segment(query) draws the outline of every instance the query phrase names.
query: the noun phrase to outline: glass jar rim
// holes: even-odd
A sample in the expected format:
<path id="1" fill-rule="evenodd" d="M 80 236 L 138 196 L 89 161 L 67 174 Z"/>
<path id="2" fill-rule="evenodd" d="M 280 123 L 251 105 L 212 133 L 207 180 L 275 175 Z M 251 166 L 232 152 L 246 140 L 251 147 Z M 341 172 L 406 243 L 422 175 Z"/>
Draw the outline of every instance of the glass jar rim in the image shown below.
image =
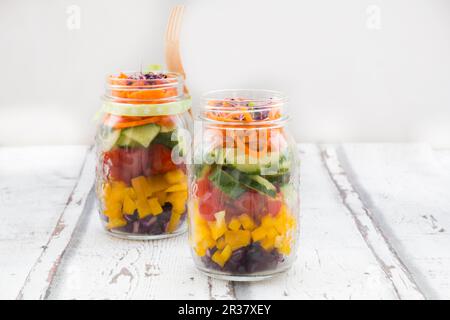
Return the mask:
<path id="1" fill-rule="evenodd" d="M 234 126 L 243 126 L 241 127 L 260 125 L 264 127 L 280 126 L 290 119 L 286 113 L 281 112 L 280 116 L 274 119 L 266 120 L 261 120 L 255 119 L 251 121 L 230 120 L 222 121 L 218 119 L 214 119 L 206 115 L 207 112 L 222 112 L 240 114 L 243 110 L 239 108 L 244 103 L 246 108 L 245 112 L 252 114 L 264 112 L 269 112 L 284 107 L 288 100 L 286 95 L 280 91 L 261 89 L 220 89 L 211 91 L 204 93 L 201 97 L 201 111 L 199 115 L 200 120 L 208 121 L 217 125 Z M 233 106 L 224 106 L 224 103 L 237 104 Z"/>
<path id="2" fill-rule="evenodd" d="M 146 103 L 165 103 L 174 99 L 182 100 L 190 97 L 184 93 L 184 78 L 180 73 L 163 70 L 144 72 L 138 71 L 125 71 L 107 76 L 106 79 L 106 91 L 103 97 L 104 100 L 127 104 Z M 150 73 L 157 74 L 162 74 L 166 77 L 156 78 L 145 78 L 145 75 Z M 165 94 L 170 90 L 171 94 Z M 127 77 L 120 77 L 124 75 Z"/>

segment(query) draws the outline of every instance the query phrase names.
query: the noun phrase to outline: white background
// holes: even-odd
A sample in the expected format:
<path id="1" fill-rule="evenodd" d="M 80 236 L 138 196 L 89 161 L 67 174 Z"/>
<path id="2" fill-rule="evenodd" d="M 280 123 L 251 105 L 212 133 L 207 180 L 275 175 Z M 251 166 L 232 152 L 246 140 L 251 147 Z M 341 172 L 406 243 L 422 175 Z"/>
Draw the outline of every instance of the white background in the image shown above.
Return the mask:
<path id="1" fill-rule="evenodd" d="M 427 141 L 438 147 L 450 147 L 450 0 L 310 0 L 306 1 L 280 0 L 192 0 L 188 1 L 132 0 L 73 1 L 59 0 L 0 0 L 0 145 L 7 145 L 92 143 L 95 128 L 92 119 L 99 106 L 105 77 L 108 73 L 139 68 L 148 64 L 163 63 L 163 38 L 170 7 L 174 4 L 185 3 L 186 9 L 181 41 L 183 58 L 188 77 L 188 85 L 196 102 L 203 91 L 224 88 L 264 88 L 284 91 L 290 98 L 290 112 L 293 119 L 292 127 L 298 141 Z M 77 5 L 81 11 L 80 29 L 70 27 L 70 5 Z"/>

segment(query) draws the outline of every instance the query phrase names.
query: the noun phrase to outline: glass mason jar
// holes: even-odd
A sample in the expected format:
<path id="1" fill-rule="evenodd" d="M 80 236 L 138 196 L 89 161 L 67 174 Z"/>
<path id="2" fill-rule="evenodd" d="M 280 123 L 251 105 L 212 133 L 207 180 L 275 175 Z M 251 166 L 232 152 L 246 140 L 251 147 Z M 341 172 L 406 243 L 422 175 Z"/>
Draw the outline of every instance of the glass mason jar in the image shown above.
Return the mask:
<path id="1" fill-rule="evenodd" d="M 285 111 L 286 101 L 284 96 L 278 92 L 259 90 L 222 90 L 208 93 L 204 96 L 200 115 L 201 125 L 196 127 L 194 154 L 194 164 L 189 167 L 190 194 L 189 203 L 189 239 L 196 266 L 209 276 L 228 280 L 247 281 L 264 279 L 287 270 L 295 258 L 299 221 L 299 165 L 297 148 L 295 142 L 289 134 L 286 125 L 288 118 Z"/>
<path id="2" fill-rule="evenodd" d="M 108 77 L 100 122 L 96 137 L 97 161 L 96 191 L 99 204 L 100 217 L 104 227 L 110 234 L 127 239 L 152 239 L 168 237 L 180 234 L 186 230 L 187 192 L 186 164 L 184 155 L 187 151 L 187 144 L 183 139 L 185 132 L 190 130 L 191 122 L 190 108 L 191 104 L 190 97 L 183 94 L 183 79 L 179 74 L 168 72 L 132 72 Z"/>

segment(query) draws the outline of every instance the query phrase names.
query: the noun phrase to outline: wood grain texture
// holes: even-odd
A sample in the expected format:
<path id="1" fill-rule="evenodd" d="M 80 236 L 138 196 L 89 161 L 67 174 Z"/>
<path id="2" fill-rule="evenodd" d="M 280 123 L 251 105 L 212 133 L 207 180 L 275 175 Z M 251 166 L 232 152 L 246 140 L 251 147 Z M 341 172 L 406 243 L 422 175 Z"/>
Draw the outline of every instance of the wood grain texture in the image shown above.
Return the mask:
<path id="1" fill-rule="evenodd" d="M 360 233 L 386 275 L 391 282 L 399 299 L 424 299 L 425 297 L 417 285 L 411 273 L 405 265 L 394 248 L 389 241 L 374 215 L 370 210 L 368 204 L 364 203 L 360 194 L 356 191 L 354 186 L 350 180 L 348 174 L 343 168 L 334 147 L 330 146 L 322 149 L 322 157 L 330 177 L 334 183 L 340 194 L 343 202 L 346 207 L 351 214 Z"/>
<path id="2" fill-rule="evenodd" d="M 322 162 L 319 149 L 314 146 L 305 146 L 302 153 L 303 165 L 302 207 L 303 215 L 299 257 L 292 270 L 285 275 L 264 282 L 244 284 L 215 280 L 204 276 L 196 270 L 191 259 L 185 236 L 162 241 L 135 242 L 116 239 L 104 234 L 100 227 L 95 205 L 89 210 L 77 232 L 69 253 L 65 258 L 52 288 L 49 298 L 54 299 L 165 299 L 260 299 L 265 298 L 284 299 L 288 298 L 321 299 L 353 298 L 396 299 L 397 295 L 392 284 L 367 246 L 357 229 L 349 212 L 343 204 L 339 194 L 329 177 Z"/>
<path id="3" fill-rule="evenodd" d="M 427 298 L 436 299 L 450 299 L 450 174 L 447 156 L 437 156 L 428 145 L 414 145 L 384 144 L 380 145 L 360 144 L 349 144 L 343 146 L 339 152 L 339 156 L 350 179 L 359 191 L 361 196 L 391 244 L 407 267 L 421 290 Z"/>
<path id="4" fill-rule="evenodd" d="M 67 199 L 64 209 L 62 210 L 46 244 L 42 247 L 42 251 L 28 274 L 22 287 L 16 299 L 43 299 L 47 297 L 49 288 L 58 269 L 60 263 L 68 246 L 86 203 L 89 192 L 92 188 L 94 181 L 96 160 L 94 151 L 91 149 L 87 154 L 80 172 L 77 183 Z"/>
<path id="5" fill-rule="evenodd" d="M 17 147 L 0 148 L 0 214 L 2 218 L 0 225 L 0 299 L 16 299 L 25 279 L 33 265 L 41 254 L 66 204 L 68 198 L 79 178 L 79 174 L 88 147 L 82 146 L 47 147 L 40 146 L 36 147 Z"/>
<path id="6" fill-rule="evenodd" d="M 292 269 L 284 275 L 264 282 L 245 284 L 235 284 L 235 290 L 238 298 L 259 299 L 397 299 L 398 296 L 390 280 L 370 250 L 355 224 L 351 213 L 343 203 L 341 196 L 328 174 L 322 158 L 320 149 L 313 145 L 301 145 L 301 210 L 300 247 L 297 260 Z"/>
<path id="7" fill-rule="evenodd" d="M 194 267 L 190 254 L 185 235 L 170 239 L 150 241 L 134 241 L 118 239 L 106 234 L 101 227 L 96 204 L 92 201 L 89 209 L 83 219 L 77 231 L 69 252 L 64 259 L 59 272 L 51 289 L 50 299 L 232 299 L 233 295 L 227 282 L 213 280 L 203 276 Z"/>
<path id="8" fill-rule="evenodd" d="M 0 225 L 0 282 L 5 290 L 0 290 L 0 298 L 46 299 L 401 299 L 450 298 L 450 151 L 435 151 L 424 145 L 351 144 L 335 147 L 304 144 L 300 147 L 302 166 L 300 240 L 298 258 L 290 272 L 269 280 L 255 283 L 235 283 L 208 278 L 195 269 L 185 236 L 157 241 L 127 241 L 108 236 L 101 228 L 92 187 L 94 176 L 94 155 L 84 147 L 0 148 L 0 210 L 6 221 Z"/>

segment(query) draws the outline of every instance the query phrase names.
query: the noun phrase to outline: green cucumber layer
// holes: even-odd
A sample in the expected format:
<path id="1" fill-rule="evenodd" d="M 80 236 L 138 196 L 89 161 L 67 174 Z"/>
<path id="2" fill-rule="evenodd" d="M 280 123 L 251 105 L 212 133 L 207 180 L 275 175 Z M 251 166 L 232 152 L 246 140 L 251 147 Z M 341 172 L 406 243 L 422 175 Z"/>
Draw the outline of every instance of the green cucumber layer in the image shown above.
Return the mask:
<path id="1" fill-rule="evenodd" d="M 148 124 L 146 125 L 128 128 L 122 130 L 122 135 L 132 141 L 136 142 L 142 146 L 146 148 L 149 146 L 152 141 L 158 134 L 160 130 L 160 126 L 153 124 Z"/>
<path id="2" fill-rule="evenodd" d="M 231 170 L 230 174 L 235 180 L 240 182 L 243 185 L 248 188 L 256 191 L 264 195 L 274 198 L 276 197 L 277 193 L 276 187 L 270 182 L 266 179 L 261 176 L 257 175 L 249 175 L 241 172 L 237 170 Z"/>
<path id="3" fill-rule="evenodd" d="M 277 153 L 273 153 L 261 158 L 256 158 L 245 154 L 234 148 L 215 149 L 214 157 L 217 164 L 222 164 L 251 175 L 275 175 L 282 174 L 289 171 L 290 163 L 285 155 L 281 155 Z"/>
<path id="4" fill-rule="evenodd" d="M 219 168 L 215 168 L 212 173 L 208 177 L 213 184 L 223 192 L 233 199 L 236 199 L 244 193 L 245 189 L 241 186 L 240 182 L 228 173 L 224 171 Z"/>

